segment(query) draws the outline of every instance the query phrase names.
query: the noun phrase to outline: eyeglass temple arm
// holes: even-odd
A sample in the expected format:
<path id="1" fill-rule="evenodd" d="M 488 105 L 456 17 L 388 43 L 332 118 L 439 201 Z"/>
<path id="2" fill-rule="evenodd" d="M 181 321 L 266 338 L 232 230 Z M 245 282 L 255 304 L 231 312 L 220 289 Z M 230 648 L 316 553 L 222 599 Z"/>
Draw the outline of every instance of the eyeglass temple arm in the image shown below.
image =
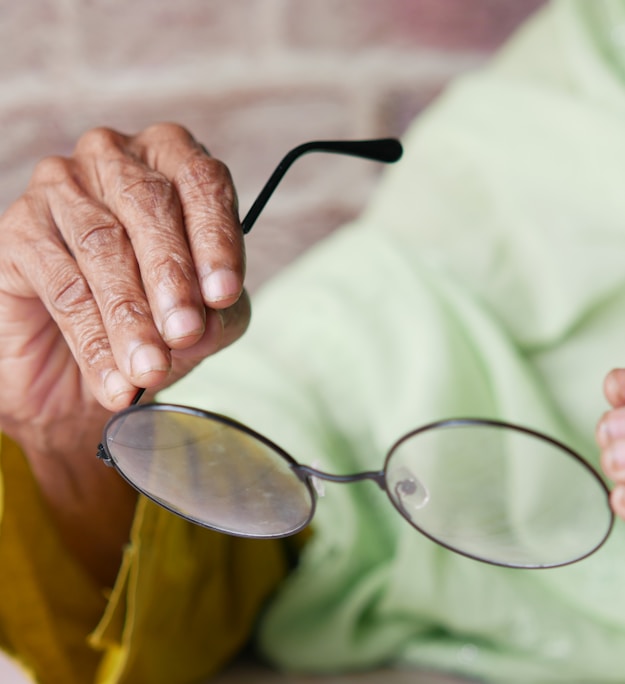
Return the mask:
<path id="1" fill-rule="evenodd" d="M 242 222 L 242 228 L 244 235 L 250 231 L 269 199 L 291 165 L 301 156 L 310 152 L 322 152 L 353 156 L 385 163 L 392 163 L 397 161 L 401 158 L 403 151 L 400 141 L 392 138 L 352 141 L 314 141 L 305 143 L 296 147 L 286 154 L 274 171 L 249 210 Z"/>
<path id="2" fill-rule="evenodd" d="M 393 163 L 399 160 L 404 152 L 399 140 L 392 138 L 379 139 L 352 141 L 313 141 L 302 144 L 294 148 L 284 156 L 264 186 L 251 207 L 242 221 L 242 230 L 245 235 L 249 232 L 280 182 L 290 167 L 299 157 L 311 152 L 322 152 L 353 156 L 384 163 Z M 141 387 L 133 398 L 131 405 L 137 404 L 141 398 L 145 390 Z"/>

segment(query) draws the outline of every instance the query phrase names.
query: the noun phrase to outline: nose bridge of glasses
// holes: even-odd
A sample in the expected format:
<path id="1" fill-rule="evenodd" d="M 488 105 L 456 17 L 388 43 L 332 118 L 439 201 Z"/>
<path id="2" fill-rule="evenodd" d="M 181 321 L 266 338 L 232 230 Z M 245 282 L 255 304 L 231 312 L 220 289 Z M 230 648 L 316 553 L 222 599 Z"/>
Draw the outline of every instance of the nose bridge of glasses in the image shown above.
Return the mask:
<path id="1" fill-rule="evenodd" d="M 373 481 L 383 490 L 385 490 L 385 476 L 384 471 L 365 471 L 351 474 L 341 475 L 328 473 L 313 467 L 299 464 L 298 468 L 300 472 L 312 478 L 338 483 L 352 483 L 367 480 Z"/>
<path id="2" fill-rule="evenodd" d="M 389 495 L 400 511 L 409 521 L 413 521 L 413 513 L 427 506 L 430 500 L 430 492 L 426 486 L 415 474 L 411 469 L 405 466 L 400 466 L 392 471 L 389 475 L 389 479 L 386 486 L 390 485 L 388 491 Z"/>

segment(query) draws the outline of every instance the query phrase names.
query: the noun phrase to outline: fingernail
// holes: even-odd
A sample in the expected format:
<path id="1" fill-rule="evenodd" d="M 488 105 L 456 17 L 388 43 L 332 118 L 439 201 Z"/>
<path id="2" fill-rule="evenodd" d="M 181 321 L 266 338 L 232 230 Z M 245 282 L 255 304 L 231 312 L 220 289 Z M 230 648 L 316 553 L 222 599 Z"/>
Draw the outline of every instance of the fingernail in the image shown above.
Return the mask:
<path id="1" fill-rule="evenodd" d="M 166 341 L 170 342 L 186 338 L 187 337 L 200 335 L 203 331 L 204 327 L 204 320 L 197 310 L 188 308 L 177 310 L 171 313 L 165 321 L 164 326 L 164 337 Z"/>
<path id="2" fill-rule="evenodd" d="M 119 396 L 125 393 L 129 393 L 131 391 L 136 391 L 136 388 L 129 383 L 119 371 L 114 369 L 109 372 L 104 379 L 104 388 L 107 395 L 111 400 L 115 400 Z"/>
<path id="3" fill-rule="evenodd" d="M 154 371 L 169 371 L 169 364 L 167 359 L 161 350 L 156 346 L 149 344 L 142 344 L 133 351 L 130 359 L 131 365 L 131 370 L 134 377 L 138 377 Z"/>
<path id="4" fill-rule="evenodd" d="M 221 269 L 212 272 L 203 278 L 202 283 L 202 290 L 204 298 L 208 302 L 217 302 L 238 295 L 240 292 L 241 285 L 239 277 L 234 271 L 227 269 Z"/>

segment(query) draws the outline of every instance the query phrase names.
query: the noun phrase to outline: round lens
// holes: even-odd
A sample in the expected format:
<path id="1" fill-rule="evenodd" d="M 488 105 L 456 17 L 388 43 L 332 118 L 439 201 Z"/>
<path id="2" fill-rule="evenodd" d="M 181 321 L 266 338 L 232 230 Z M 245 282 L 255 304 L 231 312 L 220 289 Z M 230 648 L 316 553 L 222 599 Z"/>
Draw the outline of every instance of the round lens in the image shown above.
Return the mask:
<path id="1" fill-rule="evenodd" d="M 487 421 L 447 421 L 415 431 L 398 442 L 389 453 L 385 470 L 388 494 L 397 509 L 418 529 L 438 543 L 470 557 L 496 564 L 528 568 L 551 567 L 566 564 L 587 556 L 602 544 L 612 528 L 613 516 L 608 504 L 607 489 L 596 472 L 578 456 L 564 446 L 537 433 L 514 426 Z"/>
<path id="2" fill-rule="evenodd" d="M 104 445 L 114 465 L 132 485 L 152 499 L 175 513 L 204 526 L 233 535 L 264 538 L 287 536 L 300 530 L 310 521 L 314 507 L 314 498 L 309 485 L 298 476 L 295 462 L 277 447 L 247 428 L 221 416 L 175 406 L 155 404 L 133 407 L 113 417 L 106 429 Z"/>

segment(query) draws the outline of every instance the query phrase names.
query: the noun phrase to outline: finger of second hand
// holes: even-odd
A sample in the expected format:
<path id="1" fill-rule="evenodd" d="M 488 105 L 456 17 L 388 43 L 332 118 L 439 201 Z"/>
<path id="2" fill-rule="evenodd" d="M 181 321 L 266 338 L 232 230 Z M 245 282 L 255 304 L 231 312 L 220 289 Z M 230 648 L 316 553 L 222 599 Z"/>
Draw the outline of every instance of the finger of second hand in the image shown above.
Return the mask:
<path id="1" fill-rule="evenodd" d="M 609 403 L 616 408 L 625 404 L 625 369 L 616 368 L 610 371 L 605 378 L 604 383 L 604 393 Z"/>
<path id="2" fill-rule="evenodd" d="M 612 491 L 610 495 L 610 502 L 615 514 L 621 518 L 625 519 L 625 485 L 616 485 Z"/>
<path id="3" fill-rule="evenodd" d="M 602 448 L 606 448 L 614 441 L 620 439 L 625 439 L 625 407 L 619 407 L 605 412 L 597 424 L 595 436 L 597 444 Z"/>
<path id="4" fill-rule="evenodd" d="M 219 310 L 207 308 L 207 322 L 205 334 L 194 346 L 184 350 L 172 350 L 173 373 L 177 377 L 183 375 L 204 359 L 231 344 L 243 335 L 249 324 L 251 315 L 251 306 L 248 294 L 244 291 L 235 304 L 228 308 Z"/>

